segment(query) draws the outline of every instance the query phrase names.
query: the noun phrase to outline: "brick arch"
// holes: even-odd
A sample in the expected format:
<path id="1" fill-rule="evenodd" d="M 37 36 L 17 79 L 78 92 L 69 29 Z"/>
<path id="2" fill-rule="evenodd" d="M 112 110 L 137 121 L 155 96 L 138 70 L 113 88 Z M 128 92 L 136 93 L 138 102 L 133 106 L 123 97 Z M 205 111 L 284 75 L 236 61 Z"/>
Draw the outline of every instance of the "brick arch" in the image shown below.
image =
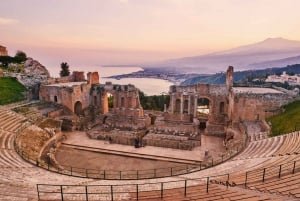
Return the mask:
<path id="1" fill-rule="evenodd" d="M 203 108 L 203 112 L 205 112 L 203 113 L 208 112 L 207 115 L 211 114 L 212 112 L 212 110 L 213 106 L 212 108 L 213 103 L 209 97 L 205 96 L 198 96 L 197 99 L 197 109 L 198 111 L 198 107 L 208 105 L 208 108 L 207 109 L 208 111 L 206 111 L 206 109 Z"/>
<path id="2" fill-rule="evenodd" d="M 80 101 L 76 101 L 74 105 L 74 113 L 78 115 L 81 115 L 83 111 L 82 108 L 82 103 Z"/>

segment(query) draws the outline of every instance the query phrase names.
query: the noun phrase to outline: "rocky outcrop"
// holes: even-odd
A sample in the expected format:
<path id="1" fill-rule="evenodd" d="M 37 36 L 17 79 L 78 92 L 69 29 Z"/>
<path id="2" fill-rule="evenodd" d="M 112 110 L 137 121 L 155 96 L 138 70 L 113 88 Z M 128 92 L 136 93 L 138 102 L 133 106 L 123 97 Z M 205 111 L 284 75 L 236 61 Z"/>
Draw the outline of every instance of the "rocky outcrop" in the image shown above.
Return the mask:
<path id="1" fill-rule="evenodd" d="M 41 64 L 37 61 L 29 57 L 28 57 L 26 61 L 24 62 L 25 72 L 29 74 L 36 75 L 47 75 L 45 76 L 50 77 L 49 71 L 46 68 L 46 67 Z"/>

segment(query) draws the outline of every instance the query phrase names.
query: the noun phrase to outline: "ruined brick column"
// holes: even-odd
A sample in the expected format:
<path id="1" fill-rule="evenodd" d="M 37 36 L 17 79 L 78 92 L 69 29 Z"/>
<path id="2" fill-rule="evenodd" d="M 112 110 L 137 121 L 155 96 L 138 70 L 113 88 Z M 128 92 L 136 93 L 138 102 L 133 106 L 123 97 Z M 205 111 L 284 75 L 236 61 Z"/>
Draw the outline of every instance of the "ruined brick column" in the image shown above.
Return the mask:
<path id="1" fill-rule="evenodd" d="M 198 99 L 197 95 L 195 95 L 194 108 L 194 117 L 198 116 L 197 115 L 197 103 L 198 105 L 197 101 L 197 97 Z"/>
<path id="2" fill-rule="evenodd" d="M 190 114 L 191 108 L 191 95 L 187 96 L 189 97 L 188 100 L 188 114 Z"/>
<path id="3" fill-rule="evenodd" d="M 174 94 L 173 94 L 169 97 L 171 97 L 171 102 L 170 100 L 171 104 L 171 112 L 173 115 L 174 111 Z"/>

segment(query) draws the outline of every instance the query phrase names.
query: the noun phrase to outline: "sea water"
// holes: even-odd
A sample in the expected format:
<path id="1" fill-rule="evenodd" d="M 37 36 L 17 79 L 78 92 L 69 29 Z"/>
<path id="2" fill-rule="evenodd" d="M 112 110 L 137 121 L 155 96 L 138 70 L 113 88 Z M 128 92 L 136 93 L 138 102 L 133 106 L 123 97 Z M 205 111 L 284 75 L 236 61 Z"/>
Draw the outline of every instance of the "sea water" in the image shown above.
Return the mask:
<path id="1" fill-rule="evenodd" d="M 114 84 L 133 84 L 147 95 L 159 95 L 167 93 L 169 91 L 169 87 L 174 84 L 173 83 L 169 81 L 161 79 L 147 78 L 124 78 L 119 80 L 110 78 L 105 78 L 114 75 L 118 75 L 131 73 L 143 70 L 142 68 L 138 67 L 71 67 L 70 70 L 73 71 L 84 71 L 85 73 L 90 72 L 98 71 L 100 78 L 100 82 L 101 84 L 105 84 L 105 82 L 111 82 Z M 56 77 L 58 78 L 60 69 L 58 68 L 51 68 L 49 69 L 51 76 Z"/>

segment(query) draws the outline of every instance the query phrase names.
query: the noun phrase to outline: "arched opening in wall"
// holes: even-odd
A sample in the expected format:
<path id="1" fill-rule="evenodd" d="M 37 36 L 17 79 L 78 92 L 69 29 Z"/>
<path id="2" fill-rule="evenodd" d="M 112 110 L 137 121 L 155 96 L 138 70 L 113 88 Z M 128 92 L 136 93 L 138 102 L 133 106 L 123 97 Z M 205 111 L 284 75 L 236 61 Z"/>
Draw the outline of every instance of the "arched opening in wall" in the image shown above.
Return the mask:
<path id="1" fill-rule="evenodd" d="M 107 96 L 108 108 L 113 108 L 114 106 L 114 97 L 111 93 L 107 93 Z"/>
<path id="2" fill-rule="evenodd" d="M 97 105 L 97 96 L 94 96 L 94 105 Z"/>
<path id="3" fill-rule="evenodd" d="M 209 99 L 205 98 L 199 98 L 197 101 L 197 116 L 205 116 L 209 115 L 210 111 L 210 104 L 209 106 L 210 102 Z"/>
<path id="4" fill-rule="evenodd" d="M 77 115 L 81 115 L 82 113 L 82 103 L 79 101 L 77 101 L 74 106 L 74 113 Z"/>
<path id="5" fill-rule="evenodd" d="M 199 123 L 199 127 L 200 131 L 201 131 L 205 130 L 206 126 L 206 121 L 200 121 Z"/>
<path id="6" fill-rule="evenodd" d="M 224 114 L 224 102 L 220 102 L 220 109 L 219 110 L 220 114 Z"/>
<path id="7" fill-rule="evenodd" d="M 184 100 L 183 113 L 188 113 L 189 100 L 188 102 L 188 100 Z"/>
<path id="8" fill-rule="evenodd" d="M 149 114 L 149 116 L 151 119 L 151 125 L 154 125 L 155 124 L 156 116 L 152 114 Z"/>
<path id="9" fill-rule="evenodd" d="M 125 98 L 123 97 L 121 97 L 121 107 L 125 107 Z"/>
<path id="10" fill-rule="evenodd" d="M 176 99 L 175 104 L 175 111 L 174 112 L 176 113 L 180 113 L 181 101 L 180 99 Z"/>
<path id="11" fill-rule="evenodd" d="M 56 102 L 58 102 L 58 97 L 56 96 L 54 96 L 54 102 L 58 103 Z"/>

